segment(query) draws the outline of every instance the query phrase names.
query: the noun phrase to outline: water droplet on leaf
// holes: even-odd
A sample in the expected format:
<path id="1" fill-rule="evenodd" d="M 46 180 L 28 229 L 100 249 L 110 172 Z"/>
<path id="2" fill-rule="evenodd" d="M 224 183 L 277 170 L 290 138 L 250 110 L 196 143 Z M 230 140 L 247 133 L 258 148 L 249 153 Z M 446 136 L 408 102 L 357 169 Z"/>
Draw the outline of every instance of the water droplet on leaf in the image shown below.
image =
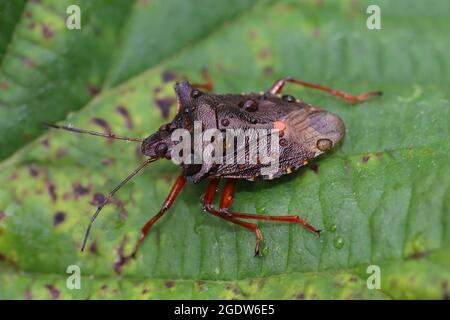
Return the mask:
<path id="1" fill-rule="evenodd" d="M 337 249 L 341 249 L 344 245 L 344 241 L 342 237 L 340 236 L 336 236 L 333 241 L 334 247 Z"/>

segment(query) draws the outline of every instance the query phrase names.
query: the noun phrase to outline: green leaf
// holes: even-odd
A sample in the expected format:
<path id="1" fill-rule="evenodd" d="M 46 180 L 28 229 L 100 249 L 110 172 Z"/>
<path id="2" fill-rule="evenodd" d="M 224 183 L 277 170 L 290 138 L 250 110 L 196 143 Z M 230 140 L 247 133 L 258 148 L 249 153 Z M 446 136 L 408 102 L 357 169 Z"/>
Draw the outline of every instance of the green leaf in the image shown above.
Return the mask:
<path id="1" fill-rule="evenodd" d="M 0 4 L 0 25 L 6 36 L 0 40 L 0 160 L 4 159 L 44 131 L 42 122 L 61 120 L 70 112 L 78 110 L 89 102 L 95 96 L 113 85 L 117 85 L 130 78 L 178 53 L 182 48 L 205 37 L 212 30 L 234 16 L 251 7 L 252 1 L 231 0 L 208 7 L 208 1 L 185 1 L 175 0 L 150 2 L 145 0 L 128 1 L 112 0 L 107 2 L 86 0 L 42 1 L 28 1 L 25 6 L 22 1 L 6 1 Z M 77 3 L 81 11 L 81 30 L 70 30 L 66 28 L 66 7 Z"/>
<path id="2" fill-rule="evenodd" d="M 217 7 L 196 1 L 146 2 L 117 2 L 106 5 L 99 1 L 80 2 L 82 13 L 82 30 L 67 31 L 64 26 L 66 2 L 48 0 L 41 3 L 27 2 L 22 11 L 19 3 L 9 9 L 11 19 L 5 22 L 9 42 L 7 46 L 0 44 L 0 155 L 7 159 L 0 164 L 0 298 L 193 298 L 197 299 L 238 298 L 312 299 L 317 298 L 449 298 L 450 270 L 450 185 L 449 92 L 450 69 L 448 27 L 450 8 L 447 1 L 376 1 L 381 8 L 382 30 L 368 30 L 366 7 L 375 1 L 310 2 L 306 1 L 218 2 Z M 201 82 L 201 68 L 208 67 L 218 92 L 263 91 L 278 78 L 287 75 L 357 93 L 381 88 L 385 97 L 352 106 L 334 97 L 289 85 L 285 91 L 340 115 L 348 128 L 343 145 L 293 174 L 269 182 L 238 182 L 234 211 L 274 215 L 297 214 L 324 231 L 320 240 L 299 226 L 265 222 L 259 223 L 265 239 L 265 257 L 253 258 L 254 234 L 203 213 L 200 199 L 207 183 L 187 186 L 168 213 L 153 228 L 135 261 L 120 265 L 121 250 L 130 252 L 143 224 L 158 211 L 179 171 L 170 161 L 154 163 L 119 192 L 113 205 L 106 207 L 95 224 L 87 252 L 80 253 L 80 242 L 98 193 L 106 194 L 142 161 L 138 145 L 52 131 L 23 147 L 26 140 L 42 133 L 39 122 L 64 119 L 64 123 L 101 131 L 107 124 L 116 134 L 146 137 L 175 113 L 173 86 L 175 79 L 187 78 Z M 79 265 L 82 275 L 81 290 L 66 289 L 68 265 Z M 369 290 L 367 268 L 373 264 L 381 268 L 381 290 Z M 89 95 L 89 83 L 99 90 L 94 99 Z M 52 31 L 51 40 L 43 29 L 47 24 Z"/>

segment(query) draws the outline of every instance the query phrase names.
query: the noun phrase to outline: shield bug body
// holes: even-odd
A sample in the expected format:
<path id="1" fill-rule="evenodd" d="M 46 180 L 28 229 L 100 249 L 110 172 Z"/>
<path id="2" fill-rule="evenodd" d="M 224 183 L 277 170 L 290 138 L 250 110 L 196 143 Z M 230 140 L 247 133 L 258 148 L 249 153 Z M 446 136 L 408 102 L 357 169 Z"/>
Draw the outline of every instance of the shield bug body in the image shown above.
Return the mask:
<path id="1" fill-rule="evenodd" d="M 318 236 L 321 232 L 296 215 L 275 216 L 242 213 L 229 210 L 233 200 L 236 179 L 254 180 L 258 178 L 265 179 L 273 179 L 292 172 L 304 165 L 310 160 L 333 148 L 344 136 L 345 128 L 341 119 L 336 115 L 303 102 L 289 95 L 280 95 L 285 84 L 289 82 L 324 91 L 341 98 L 351 103 L 362 102 L 371 96 L 382 95 L 379 91 L 366 93 L 356 96 L 341 91 L 291 78 L 279 79 L 267 92 L 242 94 L 214 94 L 206 92 L 212 90 L 212 83 L 208 76 L 207 84 L 191 84 L 186 81 L 175 84 L 175 90 L 178 102 L 178 113 L 170 123 L 162 125 L 159 130 L 144 139 L 122 137 L 112 134 L 106 134 L 69 127 L 50 124 L 51 127 L 109 138 L 141 142 L 141 151 L 148 159 L 143 163 L 115 188 L 108 195 L 92 217 L 84 239 L 82 249 L 84 249 L 92 224 L 102 209 L 111 199 L 118 190 L 148 164 L 160 158 L 172 159 L 177 145 L 173 138 L 173 133 L 180 128 L 191 134 L 195 133 L 195 124 L 199 122 L 202 130 L 212 129 L 218 131 L 220 136 L 225 136 L 229 130 L 239 130 L 244 133 L 250 130 L 265 130 L 276 133 L 278 165 L 270 174 L 264 174 L 261 169 L 268 166 L 258 161 L 249 161 L 249 137 L 244 137 L 243 146 L 235 146 L 230 154 L 239 157 L 239 148 L 243 149 L 243 161 L 200 161 L 180 161 L 181 172 L 158 213 L 145 224 L 130 256 L 134 257 L 145 237 L 155 222 L 169 209 L 187 181 L 195 183 L 207 178 L 210 180 L 203 201 L 203 209 L 210 214 L 240 226 L 255 233 L 256 237 L 255 255 L 260 255 L 260 243 L 263 238 L 258 225 L 245 220 L 265 220 L 300 224 Z M 226 179 L 218 209 L 212 205 L 221 177 Z M 225 150 L 229 147 L 222 138 L 219 143 Z M 261 142 L 253 145 L 261 151 Z"/>

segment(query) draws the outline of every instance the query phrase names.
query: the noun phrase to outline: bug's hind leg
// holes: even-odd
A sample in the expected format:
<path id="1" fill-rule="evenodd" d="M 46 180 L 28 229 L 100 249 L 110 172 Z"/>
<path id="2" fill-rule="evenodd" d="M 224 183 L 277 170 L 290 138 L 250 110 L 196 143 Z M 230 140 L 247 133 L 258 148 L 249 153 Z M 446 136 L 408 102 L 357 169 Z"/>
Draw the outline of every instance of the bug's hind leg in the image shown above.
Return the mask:
<path id="1" fill-rule="evenodd" d="M 232 218 L 249 219 L 284 222 L 301 224 L 304 227 L 309 231 L 319 236 L 321 231 L 315 228 L 307 222 L 296 215 L 280 216 L 275 216 L 252 214 L 247 214 L 229 211 L 229 207 L 231 206 L 233 200 L 233 196 L 235 188 L 235 179 L 227 179 L 222 195 L 220 203 L 220 212 L 224 215 L 226 215 Z"/>
<path id="2" fill-rule="evenodd" d="M 217 189 L 220 179 L 213 179 L 209 184 L 203 200 L 203 207 L 206 211 L 215 216 L 223 219 L 230 222 L 241 226 L 245 228 L 250 231 L 254 232 L 256 237 L 255 256 L 260 256 L 260 244 L 263 239 L 262 233 L 256 224 L 245 222 L 235 218 L 216 210 L 212 207 L 212 203 L 214 199 L 214 196 L 217 191 Z"/>
<path id="3" fill-rule="evenodd" d="M 184 186 L 186 181 L 184 176 L 180 175 L 177 179 L 172 188 L 169 194 L 165 200 L 159 212 L 154 216 L 142 227 L 140 236 L 137 241 L 133 250 L 131 257 L 135 257 L 137 252 L 146 236 L 153 225 L 158 220 L 162 217 L 165 212 L 169 209 Z"/>
<path id="4" fill-rule="evenodd" d="M 346 92 L 339 90 L 334 89 L 324 86 L 304 81 L 296 79 L 290 77 L 286 77 L 279 80 L 269 89 L 269 93 L 273 94 L 277 94 L 281 92 L 284 86 L 288 82 L 293 83 L 307 87 L 327 92 L 337 97 L 339 97 L 351 103 L 363 102 L 372 96 L 381 96 L 383 92 L 377 91 L 367 92 L 356 96 Z"/>
<path id="5" fill-rule="evenodd" d="M 213 91 L 214 85 L 213 81 L 209 73 L 207 68 L 204 68 L 202 71 L 202 77 L 204 78 L 205 82 L 203 83 L 193 83 L 191 84 L 193 88 L 200 89 L 202 89 L 209 92 L 212 91 Z"/>

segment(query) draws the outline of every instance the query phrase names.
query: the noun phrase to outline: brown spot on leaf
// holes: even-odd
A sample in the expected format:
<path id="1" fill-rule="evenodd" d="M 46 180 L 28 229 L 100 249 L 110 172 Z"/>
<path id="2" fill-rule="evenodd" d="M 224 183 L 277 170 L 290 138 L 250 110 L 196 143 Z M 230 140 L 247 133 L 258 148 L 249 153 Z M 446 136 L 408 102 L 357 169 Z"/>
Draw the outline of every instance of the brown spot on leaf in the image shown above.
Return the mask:
<path id="1" fill-rule="evenodd" d="M 77 198 L 89 194 L 91 188 L 88 186 L 86 187 L 82 185 L 78 182 L 72 184 L 73 194 L 74 192 L 75 198 Z"/>
<path id="2" fill-rule="evenodd" d="M 380 161 L 382 156 L 382 153 L 378 152 L 375 154 L 377 160 Z"/>
<path id="3" fill-rule="evenodd" d="M 168 70 L 161 72 L 161 78 L 163 82 L 170 82 L 175 80 L 176 78 L 176 74 L 173 72 Z"/>
<path id="4" fill-rule="evenodd" d="M 98 206 L 102 204 L 106 199 L 106 197 L 101 193 L 95 193 L 90 203 L 95 206 Z"/>
<path id="5" fill-rule="evenodd" d="M 258 289 L 261 290 L 265 285 L 265 281 L 264 279 L 260 279 L 257 284 Z"/>
<path id="6" fill-rule="evenodd" d="M 175 104 L 176 103 L 176 99 L 169 97 L 170 98 L 166 98 L 156 99 L 155 102 L 159 108 L 164 119 L 167 119 L 169 115 L 171 106 Z"/>
<path id="7" fill-rule="evenodd" d="M 263 60 L 267 59 L 270 55 L 270 49 L 268 48 L 262 48 L 259 52 L 259 57 Z"/>
<path id="8" fill-rule="evenodd" d="M 35 28 L 36 24 L 35 22 L 30 22 L 28 25 L 28 29 L 33 30 Z"/>
<path id="9" fill-rule="evenodd" d="M 55 202 L 56 202 L 57 198 L 56 189 L 55 185 L 49 180 L 47 178 L 46 183 L 47 190 L 50 196 L 52 201 Z"/>
<path id="10" fill-rule="evenodd" d="M 112 134 L 112 130 L 110 126 L 106 120 L 101 118 L 96 118 L 98 117 L 92 119 L 92 121 L 93 123 L 99 126 L 103 129 L 105 133 L 110 134 Z M 114 139 L 108 139 L 109 144 L 110 143 L 114 142 Z"/>
<path id="11" fill-rule="evenodd" d="M 150 290 L 148 288 L 144 288 L 142 291 L 142 294 L 147 294 Z"/>
<path id="12" fill-rule="evenodd" d="M 107 121 L 101 118 L 93 118 L 92 121 L 95 124 L 103 128 L 106 132 L 111 133 L 112 131 Z"/>
<path id="13" fill-rule="evenodd" d="M 97 239 L 94 239 L 91 243 L 89 247 L 89 252 L 94 255 L 96 255 L 98 252 L 97 243 Z"/>
<path id="14" fill-rule="evenodd" d="M 257 31 L 253 30 L 252 30 L 248 33 L 248 37 L 253 40 L 254 39 L 258 36 L 258 35 Z"/>
<path id="15" fill-rule="evenodd" d="M 41 141 L 43 142 L 41 142 L 44 147 L 48 148 L 50 146 L 50 142 L 48 138 L 46 138 Z"/>
<path id="16" fill-rule="evenodd" d="M 60 296 L 60 292 L 54 285 L 50 284 L 46 284 L 45 286 L 49 292 L 53 300 L 54 299 L 58 299 Z"/>
<path id="17" fill-rule="evenodd" d="M 31 19 L 33 15 L 31 11 L 30 10 L 26 10 L 25 13 L 25 17 L 29 19 L 30 17 Z"/>
<path id="18" fill-rule="evenodd" d="M 413 252 L 413 253 L 406 257 L 406 259 L 410 259 L 414 260 L 416 259 L 420 259 L 427 256 L 429 253 L 430 252 L 420 251 L 417 250 Z"/>
<path id="19" fill-rule="evenodd" d="M 116 109 L 119 114 L 124 117 L 127 128 L 132 129 L 133 127 L 133 123 L 130 115 L 127 109 L 122 105 L 121 105 L 116 108 Z"/>
<path id="20" fill-rule="evenodd" d="M 32 300 L 32 293 L 30 289 L 28 287 L 24 292 L 24 299 L 27 300 Z"/>
<path id="21" fill-rule="evenodd" d="M 116 273 L 116 274 L 120 275 L 121 273 L 121 271 L 124 265 L 130 260 L 131 256 L 125 256 L 124 251 L 125 244 L 127 243 L 127 238 L 125 237 L 121 242 L 118 248 L 117 247 L 118 260 L 114 263 L 113 268 Z"/>
<path id="22" fill-rule="evenodd" d="M 195 286 L 197 291 L 202 292 L 204 292 L 208 290 L 208 287 L 206 286 L 206 282 L 201 280 L 199 280 L 195 282 Z"/>
<path id="23" fill-rule="evenodd" d="M 56 226 L 64 222 L 65 220 L 65 213 L 63 212 L 56 212 L 53 218 L 53 222 L 54 226 Z"/>
<path id="24" fill-rule="evenodd" d="M 154 94 L 159 94 L 157 93 L 161 92 L 161 88 L 159 87 L 154 87 L 153 90 Z"/>
<path id="25" fill-rule="evenodd" d="M 6 219 L 6 213 L 5 215 L 4 211 L 0 211 L 0 223 L 5 217 Z"/>
<path id="26" fill-rule="evenodd" d="M 32 177 L 37 177 L 39 174 L 38 168 L 33 164 L 32 164 L 28 166 L 29 172 Z"/>
<path id="27" fill-rule="evenodd" d="M 119 199 L 113 198 L 110 201 L 110 203 L 115 205 L 119 210 L 119 217 L 121 220 L 125 220 L 128 214 L 125 208 L 125 203 Z"/>
<path id="28" fill-rule="evenodd" d="M 315 174 L 318 174 L 319 172 L 319 165 L 314 163 L 312 164 L 310 164 L 309 167 Z"/>
<path id="29" fill-rule="evenodd" d="M 87 84 L 87 89 L 90 96 L 96 96 L 100 91 L 98 87 L 90 83 Z"/>
<path id="30" fill-rule="evenodd" d="M 0 254 L 0 262 L 2 262 L 9 265 L 13 267 L 17 267 L 17 262 L 14 260 L 1 253 Z"/>
<path id="31" fill-rule="evenodd" d="M 9 88 L 9 85 L 7 81 L 1 81 L 0 83 L 0 87 L 1 89 L 5 89 L 5 90 Z"/>
<path id="32" fill-rule="evenodd" d="M 443 300 L 450 300 L 450 294 L 448 286 L 448 282 L 446 281 L 445 280 L 442 284 L 442 288 L 443 294 L 442 296 Z"/>
<path id="33" fill-rule="evenodd" d="M 43 25 L 42 28 L 42 33 L 45 39 L 49 39 L 53 37 L 54 33 L 52 29 L 48 26 L 47 25 Z"/>
<path id="34" fill-rule="evenodd" d="M 175 285 L 175 282 L 171 280 L 169 280 L 165 281 L 165 284 L 164 284 L 166 288 L 170 289 L 171 288 Z"/>
<path id="35" fill-rule="evenodd" d="M 305 299 L 305 295 L 304 292 L 299 292 L 295 294 L 293 298 L 293 299 L 298 300 L 303 300 Z"/>
<path id="36" fill-rule="evenodd" d="M 264 75 L 269 77 L 273 75 L 273 68 L 270 66 L 268 66 L 263 69 L 263 73 Z"/>
<path id="37" fill-rule="evenodd" d="M 65 156 L 67 152 L 64 148 L 61 147 L 56 150 L 56 154 L 55 155 L 57 159 L 59 159 Z"/>
<path id="38" fill-rule="evenodd" d="M 370 157 L 369 155 L 366 155 L 362 157 L 362 159 L 363 163 L 367 163 L 369 161 Z"/>
<path id="39" fill-rule="evenodd" d="M 240 289 L 236 287 L 233 289 L 233 293 L 236 295 L 241 295 L 242 293 Z"/>
<path id="40" fill-rule="evenodd" d="M 103 284 L 101 287 L 101 290 L 105 290 L 109 287 L 108 286 L 107 284 Z"/>
<path id="41" fill-rule="evenodd" d="M 105 158 L 101 160 L 101 163 L 104 165 L 108 166 L 114 163 L 115 161 L 115 159 L 111 158 Z"/>

